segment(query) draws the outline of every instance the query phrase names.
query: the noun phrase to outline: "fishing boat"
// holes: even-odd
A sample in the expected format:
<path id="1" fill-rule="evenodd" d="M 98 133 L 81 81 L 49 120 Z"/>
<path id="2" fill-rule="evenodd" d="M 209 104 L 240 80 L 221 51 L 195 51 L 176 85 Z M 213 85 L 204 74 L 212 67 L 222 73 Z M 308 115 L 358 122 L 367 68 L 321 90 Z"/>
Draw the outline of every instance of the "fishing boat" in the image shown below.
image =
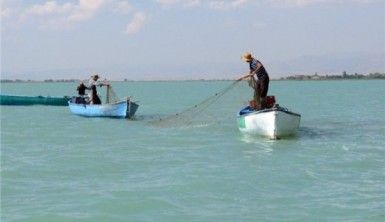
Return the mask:
<path id="1" fill-rule="evenodd" d="M 109 84 L 104 84 L 107 86 L 105 103 L 101 104 L 94 104 L 90 103 L 90 96 L 81 96 L 73 97 L 68 103 L 70 111 L 75 114 L 88 117 L 102 117 L 125 118 L 133 118 L 139 106 L 138 104 L 132 101 L 130 97 L 126 97 L 126 98 L 120 101 L 116 94 L 112 88 L 111 84 L 107 83 Z"/>
<path id="2" fill-rule="evenodd" d="M 259 110 L 255 110 L 249 106 L 246 107 L 241 110 L 240 111 L 237 116 L 238 126 L 241 132 L 249 134 L 265 136 L 274 139 L 279 139 L 283 137 L 294 136 L 297 132 L 299 127 L 301 115 L 290 111 L 286 108 L 282 107 L 277 104 L 276 103 L 273 107 L 265 109 Z"/>
<path id="3" fill-rule="evenodd" d="M 80 103 L 76 103 L 76 96 L 70 101 L 68 102 L 70 111 L 74 114 L 89 117 L 103 117 L 126 118 L 132 118 L 135 114 L 139 106 L 138 104 L 132 101 L 128 98 L 124 100 L 112 103 L 100 104 L 92 104 Z"/>
<path id="4" fill-rule="evenodd" d="M 70 100 L 70 97 L 66 96 L 61 97 L 41 96 L 28 96 L 8 95 L 0 95 L 0 105 L 42 105 L 63 106 L 67 106 L 68 104 L 68 100 Z"/>

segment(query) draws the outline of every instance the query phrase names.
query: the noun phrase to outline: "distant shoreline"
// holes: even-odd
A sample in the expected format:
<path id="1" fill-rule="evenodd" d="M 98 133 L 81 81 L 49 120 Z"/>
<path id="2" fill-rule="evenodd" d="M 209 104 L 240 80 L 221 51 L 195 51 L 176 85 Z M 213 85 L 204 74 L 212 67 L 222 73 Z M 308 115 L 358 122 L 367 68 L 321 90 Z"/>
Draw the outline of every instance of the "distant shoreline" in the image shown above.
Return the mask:
<path id="1" fill-rule="evenodd" d="M 363 74 L 348 74 L 345 72 L 341 75 L 318 75 L 317 73 L 312 75 L 292 75 L 285 77 L 275 78 L 271 78 L 272 81 L 312 81 L 335 80 L 366 80 L 385 79 L 385 73 L 370 73 L 365 75 Z M 75 79 L 57 79 L 35 80 L 11 79 L 1 79 L 0 83 L 77 83 L 85 80 Z M 111 82 L 182 82 L 205 81 L 235 81 L 235 79 L 201 79 L 171 80 L 173 79 L 167 80 L 132 80 L 125 79 L 121 80 L 108 80 Z"/>
<path id="2" fill-rule="evenodd" d="M 294 75 L 286 77 L 282 77 L 278 80 L 327 80 L 361 80 L 380 79 L 385 79 L 385 73 L 370 73 L 365 75 L 356 73 L 354 74 L 349 74 L 343 71 L 342 75 L 319 75 L 316 73 L 313 75 Z"/>

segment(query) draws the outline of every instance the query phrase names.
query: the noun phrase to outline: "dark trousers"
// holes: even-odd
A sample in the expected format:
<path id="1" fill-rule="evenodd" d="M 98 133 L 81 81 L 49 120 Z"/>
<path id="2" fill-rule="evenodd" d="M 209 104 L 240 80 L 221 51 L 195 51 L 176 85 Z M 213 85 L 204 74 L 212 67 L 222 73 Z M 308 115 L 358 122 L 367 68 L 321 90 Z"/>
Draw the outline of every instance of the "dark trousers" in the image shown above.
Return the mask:
<path id="1" fill-rule="evenodd" d="M 254 90 L 254 100 L 255 100 L 257 104 L 261 106 L 261 108 L 265 108 L 266 106 L 265 98 L 266 98 L 268 92 L 269 84 L 269 77 L 267 76 L 265 76 L 261 78 L 257 80 L 256 80 L 253 78 L 251 78 L 250 85 Z"/>
<path id="2" fill-rule="evenodd" d="M 267 76 L 263 77 L 262 78 L 257 80 L 257 88 L 258 94 L 259 94 L 261 98 L 265 98 L 267 95 L 268 90 L 269 86 L 269 77 Z"/>

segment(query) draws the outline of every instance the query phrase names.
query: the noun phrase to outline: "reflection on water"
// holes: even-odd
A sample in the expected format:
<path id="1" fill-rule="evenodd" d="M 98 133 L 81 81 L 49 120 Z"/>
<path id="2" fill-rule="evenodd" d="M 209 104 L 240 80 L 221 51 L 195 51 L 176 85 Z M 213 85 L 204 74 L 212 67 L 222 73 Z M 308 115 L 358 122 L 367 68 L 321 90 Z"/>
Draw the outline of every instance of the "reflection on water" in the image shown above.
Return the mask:
<path id="1" fill-rule="evenodd" d="M 246 143 L 259 144 L 264 145 L 269 144 L 273 144 L 273 143 L 278 140 L 269 139 L 269 138 L 256 135 L 247 134 L 243 133 L 241 133 L 241 138 L 240 136 L 241 141 L 245 142 Z"/>
<path id="2" fill-rule="evenodd" d="M 246 158 L 250 158 L 253 156 L 263 154 L 271 154 L 273 151 L 274 142 L 275 144 L 277 141 L 262 137 L 248 134 L 240 134 L 240 138 L 239 136 L 240 141 L 244 142 L 244 143 L 252 145 L 253 146 L 247 146 L 247 148 L 243 150 L 243 154 L 244 153 Z"/>

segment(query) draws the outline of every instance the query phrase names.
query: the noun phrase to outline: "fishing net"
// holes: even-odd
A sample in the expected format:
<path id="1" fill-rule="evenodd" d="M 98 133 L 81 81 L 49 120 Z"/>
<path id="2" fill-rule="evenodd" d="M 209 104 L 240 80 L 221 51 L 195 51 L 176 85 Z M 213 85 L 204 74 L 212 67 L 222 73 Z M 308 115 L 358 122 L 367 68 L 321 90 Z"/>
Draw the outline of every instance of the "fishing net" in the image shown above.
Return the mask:
<path id="1" fill-rule="evenodd" d="M 119 99 L 116 94 L 111 85 L 109 85 L 107 86 L 106 99 L 106 103 L 115 103 L 119 101 Z"/>
<path id="2" fill-rule="evenodd" d="M 231 84 L 220 91 L 209 97 L 197 104 L 179 113 L 154 120 L 150 121 L 150 124 L 157 127 L 178 127 L 189 126 L 193 124 L 193 120 L 199 115 L 200 117 L 205 116 L 214 119 L 214 115 L 211 115 L 207 112 L 202 112 L 204 111 L 215 103 L 228 92 L 236 86 L 240 81 L 235 81 Z"/>

